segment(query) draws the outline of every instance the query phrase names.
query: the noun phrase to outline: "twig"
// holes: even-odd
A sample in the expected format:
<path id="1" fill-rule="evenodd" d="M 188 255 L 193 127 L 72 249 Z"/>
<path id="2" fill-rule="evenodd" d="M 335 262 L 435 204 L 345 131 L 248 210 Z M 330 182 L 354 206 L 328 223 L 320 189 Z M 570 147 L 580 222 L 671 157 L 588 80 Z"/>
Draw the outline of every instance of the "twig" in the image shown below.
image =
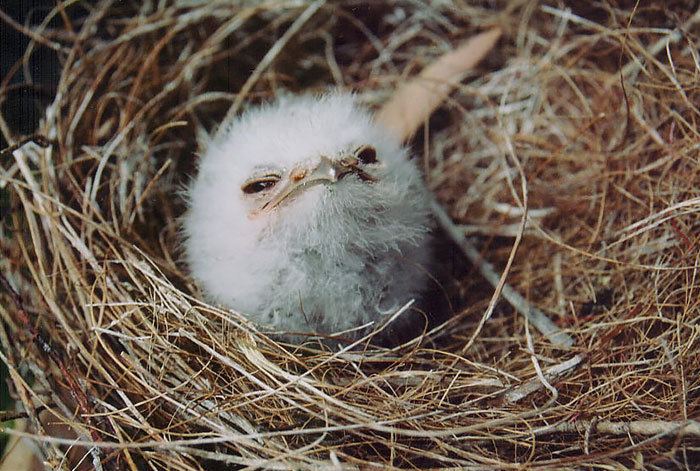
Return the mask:
<path id="1" fill-rule="evenodd" d="M 512 404 L 517 402 L 542 388 L 544 384 L 538 376 L 505 393 L 505 398 L 507 402 Z M 576 355 L 570 359 L 557 365 L 545 369 L 543 377 L 550 383 L 560 377 L 572 370 L 584 360 L 584 355 Z"/>
<path id="2" fill-rule="evenodd" d="M 11 155 L 14 151 L 19 149 L 28 143 L 33 142 L 41 147 L 45 148 L 51 145 L 51 141 L 47 138 L 42 135 L 38 134 L 34 134 L 29 136 L 22 139 L 16 143 L 7 147 L 0 152 L 0 158 L 6 156 Z"/>
<path id="3" fill-rule="evenodd" d="M 548 403 L 553 403 L 559 398 L 559 392 L 554 386 L 550 384 L 550 378 L 545 377 L 544 373 L 543 373 L 536 354 L 534 350 L 534 344 L 530 332 L 528 319 L 526 316 L 525 321 L 525 330 L 527 346 L 530 353 L 531 360 L 536 372 L 536 377 L 539 384 L 551 392 L 551 397 Z"/>
<path id="4" fill-rule="evenodd" d="M 432 113 L 443 101 L 456 85 L 464 79 L 467 73 L 483 59 L 491 50 L 496 43 L 501 34 L 500 28 L 494 28 L 471 38 L 451 52 L 445 54 L 429 65 L 416 77 L 399 87 L 389 100 L 378 112 L 375 119 L 398 137 L 402 141 L 409 139 L 415 131 Z"/>
<path id="5" fill-rule="evenodd" d="M 554 344 L 560 347 L 571 347 L 574 343 L 573 338 L 563 332 L 540 310 L 530 305 L 523 297 L 506 283 L 502 290 L 502 295 L 518 312 L 524 316 L 544 335 Z M 433 201 L 432 210 L 439 224 L 456 244 L 460 247 L 465 256 L 477 267 L 484 278 L 495 287 L 499 284 L 500 276 L 491 264 L 484 259 L 479 252 L 461 232 L 437 201 Z"/>
<path id="6" fill-rule="evenodd" d="M 648 436 L 677 434 L 680 436 L 691 436 L 700 437 L 700 422 L 694 420 L 680 421 L 644 420 L 624 422 L 586 420 L 583 421 L 564 422 L 550 426 L 542 427 L 532 431 L 535 436 L 558 433 L 585 433 L 589 430 L 591 434 L 595 432 L 612 435 L 629 435 L 627 434 Z"/>

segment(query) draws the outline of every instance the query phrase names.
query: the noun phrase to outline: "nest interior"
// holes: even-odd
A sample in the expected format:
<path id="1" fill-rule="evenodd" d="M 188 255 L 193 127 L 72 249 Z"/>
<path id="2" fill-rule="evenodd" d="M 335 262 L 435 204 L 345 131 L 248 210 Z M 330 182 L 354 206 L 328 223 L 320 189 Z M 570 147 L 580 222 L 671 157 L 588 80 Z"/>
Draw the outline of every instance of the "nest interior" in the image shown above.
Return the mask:
<path id="1" fill-rule="evenodd" d="M 63 2 L 33 31 L 32 49 L 53 48 L 62 64 L 61 78 L 36 134 L 43 136 L 1 157 L 0 182 L 3 186 L 1 326 L 2 358 L 11 372 L 13 393 L 26 411 L 47 463 L 60 468 L 70 450 L 98 468 L 161 469 L 372 467 L 463 467 L 503 469 L 525 465 L 558 469 L 584 466 L 646 469 L 691 468 L 699 456 L 700 373 L 698 347 L 700 308 L 700 252 L 699 15 L 690 2 L 429 2 L 382 0 L 377 2 L 214 2 L 174 0 L 158 2 Z M 280 90 L 321 91 L 332 85 L 356 91 L 369 107 L 379 108 L 400 82 L 471 35 L 497 25 L 505 32 L 497 47 L 448 99 L 410 144 L 430 188 L 450 215 L 453 227 L 472 240 L 482 257 L 501 272 L 518 242 L 505 282 L 532 307 L 540 310 L 574 342 L 565 348 L 539 332 L 505 301 L 488 310 L 493 290 L 477 268 L 463 260 L 450 283 L 461 303 L 454 316 L 436 330 L 395 348 L 330 349 L 320 345 L 290 346 L 264 336 L 238 314 L 206 304 L 180 261 L 177 221 L 185 207 L 178 193 L 196 169 L 197 135 L 213 128 L 228 112 L 268 99 Z M 47 423 L 62 423 L 72 432 L 50 441 Z M 0 129 L 10 144 L 21 140 L 2 118 Z M 0 101 L 13 92 L 6 79 L 0 85 Z"/>

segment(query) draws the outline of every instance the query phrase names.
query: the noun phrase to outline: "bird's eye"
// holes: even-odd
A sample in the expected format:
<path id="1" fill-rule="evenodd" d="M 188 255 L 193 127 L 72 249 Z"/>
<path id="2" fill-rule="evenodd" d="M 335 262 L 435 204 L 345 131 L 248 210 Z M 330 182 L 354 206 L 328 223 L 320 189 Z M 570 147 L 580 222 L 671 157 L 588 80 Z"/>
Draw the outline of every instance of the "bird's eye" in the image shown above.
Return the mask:
<path id="1" fill-rule="evenodd" d="M 245 183 L 241 188 L 244 194 L 252 194 L 261 192 L 271 188 L 276 184 L 279 178 L 275 176 L 268 176 L 260 178 Z"/>
<path id="2" fill-rule="evenodd" d="M 371 146 L 367 145 L 362 147 L 357 151 L 356 155 L 359 161 L 365 164 L 371 164 L 377 162 L 377 157 L 375 148 Z"/>

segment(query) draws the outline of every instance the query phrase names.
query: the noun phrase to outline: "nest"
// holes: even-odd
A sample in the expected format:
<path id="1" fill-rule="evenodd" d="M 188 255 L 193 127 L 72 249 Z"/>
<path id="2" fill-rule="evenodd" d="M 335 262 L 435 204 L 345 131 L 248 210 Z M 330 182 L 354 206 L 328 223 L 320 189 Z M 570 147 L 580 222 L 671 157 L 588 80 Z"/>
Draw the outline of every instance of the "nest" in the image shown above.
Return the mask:
<path id="1" fill-rule="evenodd" d="M 167 469 L 373 467 L 507 469 L 524 465 L 556 469 L 587 467 L 663 469 L 692 466 L 698 460 L 700 399 L 700 275 L 700 174 L 698 14 L 682 2 L 621 2 L 565 5 L 555 2 L 371 2 L 207 2 L 176 0 L 165 2 L 104 2 L 71 15 L 59 6 L 32 35 L 34 45 L 56 49 L 62 64 L 61 81 L 33 140 L 2 156 L 0 177 L 4 188 L 0 301 L 2 357 L 45 460 L 56 469 L 77 458 L 99 469 Z M 442 224 L 453 234 L 476 263 L 456 262 L 449 288 L 463 304 L 446 322 L 400 346 L 382 349 L 365 343 L 335 350 L 319 344 L 289 345 L 263 336 L 239 314 L 206 303 L 180 261 L 177 220 L 185 208 L 177 192 L 195 171 L 197 134 L 212 129 L 227 114 L 273 96 L 278 90 L 321 91 L 332 85 L 355 90 L 368 106 L 378 108 L 398 84 L 468 36 L 497 25 L 505 35 L 486 61 L 455 91 L 410 144 L 432 190 L 449 215 Z M 517 310 L 543 313 L 566 342 L 541 331 Z M 493 288 L 482 275 L 507 273 L 503 293 L 511 302 L 492 302 Z M 70 431 L 58 436 L 48 431 L 57 422 Z M 7 141 L 24 144 L 3 125 Z M 12 93 L 3 82 L 1 96 Z"/>

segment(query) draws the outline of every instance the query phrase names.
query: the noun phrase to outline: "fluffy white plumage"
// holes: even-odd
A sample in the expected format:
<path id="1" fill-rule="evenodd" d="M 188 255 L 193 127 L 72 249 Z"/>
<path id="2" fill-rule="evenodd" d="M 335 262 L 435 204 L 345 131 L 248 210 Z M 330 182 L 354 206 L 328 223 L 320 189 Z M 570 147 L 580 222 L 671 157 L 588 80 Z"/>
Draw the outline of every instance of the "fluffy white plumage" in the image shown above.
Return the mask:
<path id="1" fill-rule="evenodd" d="M 430 251 L 429 196 L 419 173 L 398 140 L 373 122 L 372 115 L 356 103 L 352 94 L 333 93 L 317 96 L 283 97 L 272 103 L 252 110 L 222 126 L 215 138 L 205 146 L 197 174 L 188 191 L 189 209 L 183 221 L 185 255 L 192 273 L 211 300 L 237 310 L 258 324 L 279 332 L 310 332 L 327 334 L 352 329 L 371 321 L 379 321 L 419 294 L 426 286 Z"/>

